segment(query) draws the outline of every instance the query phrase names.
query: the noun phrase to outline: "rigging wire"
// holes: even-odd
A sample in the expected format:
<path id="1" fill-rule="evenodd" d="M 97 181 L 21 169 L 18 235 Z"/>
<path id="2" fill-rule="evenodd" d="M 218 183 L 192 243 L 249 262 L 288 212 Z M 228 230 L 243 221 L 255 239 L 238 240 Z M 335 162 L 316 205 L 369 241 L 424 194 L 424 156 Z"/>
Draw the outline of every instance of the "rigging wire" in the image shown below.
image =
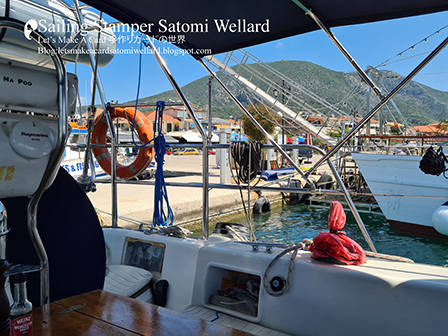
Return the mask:
<path id="1" fill-rule="evenodd" d="M 140 89 L 141 85 L 141 76 L 142 62 L 143 46 L 147 46 L 148 45 L 144 42 L 145 36 L 139 32 L 137 33 L 140 37 L 139 61 L 138 69 L 138 73 L 137 90 L 136 96 L 135 111 L 133 120 L 131 125 L 132 130 L 131 135 L 132 133 L 132 141 L 134 145 L 138 148 L 144 147 L 154 141 L 154 137 L 146 143 L 142 144 L 138 144 L 135 140 L 134 133 L 135 135 L 135 124 L 138 105 Z"/>
<path id="2" fill-rule="evenodd" d="M 414 44 L 401 52 L 392 57 L 381 63 L 377 66 L 375 68 L 383 67 L 384 66 L 392 60 L 396 58 L 397 57 L 402 57 L 404 53 L 410 50 L 415 50 L 415 47 L 420 44 L 428 42 L 428 39 L 437 34 L 440 34 L 442 30 L 448 28 L 448 25 L 447 25 L 443 27 Z"/>
<path id="3" fill-rule="evenodd" d="M 420 56 L 429 54 L 432 51 L 427 51 L 415 55 L 403 58 L 397 60 L 392 62 L 390 62 L 387 64 L 382 65 L 378 65 L 377 68 L 380 67 L 397 63 L 408 60 L 412 58 L 418 57 Z"/>
<path id="4" fill-rule="evenodd" d="M 243 90 L 244 93 L 247 99 L 254 110 L 260 117 L 272 123 L 281 128 L 282 128 L 282 125 L 276 120 L 278 119 L 274 117 L 273 118 L 271 113 L 276 113 L 272 111 L 272 107 L 269 106 L 265 104 L 262 100 L 256 99 L 257 97 L 251 94 L 251 96 L 257 100 L 267 110 L 270 118 L 268 118 L 264 115 L 259 112 L 253 101 L 246 90 Z"/>

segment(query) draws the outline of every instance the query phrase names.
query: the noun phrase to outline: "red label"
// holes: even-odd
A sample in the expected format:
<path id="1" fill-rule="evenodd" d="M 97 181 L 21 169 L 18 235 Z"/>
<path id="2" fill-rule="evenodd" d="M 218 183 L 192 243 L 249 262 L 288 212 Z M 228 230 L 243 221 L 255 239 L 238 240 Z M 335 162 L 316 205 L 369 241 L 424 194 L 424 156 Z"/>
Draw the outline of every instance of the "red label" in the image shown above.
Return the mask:
<path id="1" fill-rule="evenodd" d="M 10 336 L 15 336 L 32 335 L 32 314 L 28 314 L 14 319 L 10 319 Z"/>

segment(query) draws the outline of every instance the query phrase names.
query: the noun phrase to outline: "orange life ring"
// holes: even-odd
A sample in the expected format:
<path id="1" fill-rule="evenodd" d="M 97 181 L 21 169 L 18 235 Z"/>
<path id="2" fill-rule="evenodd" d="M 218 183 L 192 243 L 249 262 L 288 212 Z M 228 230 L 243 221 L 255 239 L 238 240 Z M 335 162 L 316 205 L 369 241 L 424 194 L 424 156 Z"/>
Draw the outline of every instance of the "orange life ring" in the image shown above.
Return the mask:
<path id="1" fill-rule="evenodd" d="M 141 142 L 146 143 L 153 139 L 153 132 L 152 125 L 143 114 L 139 111 L 129 107 L 127 108 L 113 108 L 108 110 L 112 119 L 117 118 L 126 118 L 131 125 L 135 116 L 135 129 L 137 130 L 138 136 Z M 153 148 L 145 147 L 140 147 L 137 157 L 133 163 L 127 166 L 117 163 L 117 176 L 121 178 L 128 179 L 136 176 L 143 172 L 149 165 L 153 157 L 154 153 Z M 95 119 L 94 128 L 92 133 L 91 144 L 106 144 L 106 136 L 108 129 L 106 118 L 103 110 Z M 111 176 L 111 156 L 107 148 L 92 148 L 93 153 L 102 169 Z"/>

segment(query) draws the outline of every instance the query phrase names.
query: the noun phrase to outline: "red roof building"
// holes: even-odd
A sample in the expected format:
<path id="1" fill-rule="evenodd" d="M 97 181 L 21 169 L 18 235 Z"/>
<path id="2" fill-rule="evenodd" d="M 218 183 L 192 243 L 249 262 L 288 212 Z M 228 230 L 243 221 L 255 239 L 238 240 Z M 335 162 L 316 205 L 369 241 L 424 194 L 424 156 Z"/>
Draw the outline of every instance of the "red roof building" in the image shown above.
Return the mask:
<path id="1" fill-rule="evenodd" d="M 174 131 L 178 131 L 180 126 L 180 120 L 177 118 L 171 116 L 171 115 L 163 113 L 163 121 L 162 132 L 165 134 Z M 145 117 L 152 123 L 153 127 L 153 129 L 155 129 L 155 125 L 156 111 L 151 111 L 153 112 L 148 112 L 144 113 Z"/>
<path id="2" fill-rule="evenodd" d="M 416 135 L 424 135 L 431 136 L 438 135 L 442 135 L 446 133 L 447 132 L 439 128 L 439 123 L 434 123 L 432 124 L 425 125 L 419 126 L 411 126 L 410 128 L 415 134 Z"/>

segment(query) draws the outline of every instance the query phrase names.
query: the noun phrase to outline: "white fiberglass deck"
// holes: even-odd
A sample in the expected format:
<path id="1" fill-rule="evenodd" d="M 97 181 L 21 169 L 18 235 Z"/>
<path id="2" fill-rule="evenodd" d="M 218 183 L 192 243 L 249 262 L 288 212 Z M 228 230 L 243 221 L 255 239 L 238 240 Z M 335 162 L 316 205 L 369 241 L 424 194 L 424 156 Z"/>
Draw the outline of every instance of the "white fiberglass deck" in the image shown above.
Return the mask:
<path id="1" fill-rule="evenodd" d="M 367 264 L 359 266 L 339 266 L 313 261 L 309 251 L 299 251 L 295 261 L 289 291 L 278 297 L 270 296 L 262 287 L 258 299 L 256 316 L 228 308 L 218 307 L 211 302 L 211 296 L 220 290 L 222 281 L 234 272 L 241 272 L 262 279 L 267 266 L 282 249 L 274 247 L 274 254 L 263 252 L 253 253 L 251 247 L 223 239 L 206 241 L 189 238 L 185 239 L 156 235 L 146 235 L 142 232 L 123 229 L 104 229 L 105 239 L 111 251 L 110 263 L 115 264 L 124 261 L 123 254 L 129 241 L 144 241 L 165 246 L 162 273 L 157 277 L 169 281 L 167 308 L 180 312 L 192 306 L 202 307 L 214 311 L 220 311 L 225 314 L 247 322 L 283 333 L 297 335 L 381 335 L 418 335 L 434 333 L 441 334 L 448 333 L 448 305 L 448 269 L 441 267 L 380 260 L 368 258 Z M 268 281 L 277 275 L 287 277 L 289 257 L 285 256 L 271 270 Z"/>

